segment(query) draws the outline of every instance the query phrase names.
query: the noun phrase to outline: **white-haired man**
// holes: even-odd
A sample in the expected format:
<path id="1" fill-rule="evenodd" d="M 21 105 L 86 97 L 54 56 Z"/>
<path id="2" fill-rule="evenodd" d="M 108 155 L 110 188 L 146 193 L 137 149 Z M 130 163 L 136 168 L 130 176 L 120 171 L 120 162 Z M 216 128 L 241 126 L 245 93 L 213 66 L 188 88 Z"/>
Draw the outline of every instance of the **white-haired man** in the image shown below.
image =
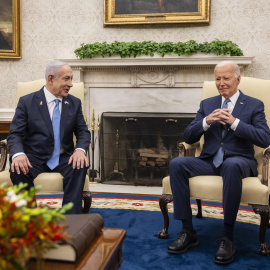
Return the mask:
<path id="1" fill-rule="evenodd" d="M 175 254 L 184 253 L 188 248 L 198 246 L 197 235 L 192 223 L 192 214 L 190 205 L 189 178 L 198 175 L 221 175 L 223 179 L 223 195 L 224 227 L 214 259 L 217 264 L 228 264 L 233 261 L 235 250 L 233 244 L 233 238 L 234 226 L 240 202 L 242 190 L 242 179 L 251 176 L 257 176 L 257 162 L 254 156 L 254 144 L 263 148 L 270 145 L 270 132 L 265 117 L 263 102 L 259 100 L 246 95 L 237 88 L 241 79 L 238 65 L 231 61 L 225 61 L 218 64 L 214 69 L 216 85 L 219 95 L 203 100 L 201 103 L 195 119 L 186 129 L 184 133 L 184 139 L 186 143 L 192 144 L 200 140 L 201 136 L 204 135 L 204 142 L 203 149 L 199 157 L 180 157 L 173 159 L 170 163 L 170 179 L 174 202 L 174 218 L 182 221 L 183 226 L 179 236 L 168 248 L 168 252 Z"/>

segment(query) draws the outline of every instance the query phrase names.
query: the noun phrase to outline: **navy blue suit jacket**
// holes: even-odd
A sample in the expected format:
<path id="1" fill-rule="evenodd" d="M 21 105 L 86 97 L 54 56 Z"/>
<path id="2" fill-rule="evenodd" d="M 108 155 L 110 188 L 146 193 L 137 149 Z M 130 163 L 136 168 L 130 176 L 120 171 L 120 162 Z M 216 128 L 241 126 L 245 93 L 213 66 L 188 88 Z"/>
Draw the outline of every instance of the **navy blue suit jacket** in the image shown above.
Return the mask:
<path id="1" fill-rule="evenodd" d="M 30 161 L 34 161 L 40 164 L 46 163 L 52 155 L 54 146 L 54 138 L 52 124 L 43 88 L 40 90 L 21 97 L 18 103 L 15 114 L 10 127 L 10 131 L 7 140 L 10 157 L 19 152 L 23 152 L 26 154 Z M 68 96 L 63 98 L 62 102 L 61 123 L 60 131 L 61 141 L 61 145 L 67 154 L 72 155 L 74 150 L 73 135 L 74 133 L 76 137 L 76 148 L 81 148 L 87 151 L 90 143 L 90 133 L 85 122 L 82 112 L 81 104 L 81 100 L 69 94 Z"/>
<path id="2" fill-rule="evenodd" d="M 220 108 L 222 99 L 221 95 L 209 98 L 201 101 L 200 106 L 195 119 L 192 122 L 186 129 L 184 133 L 184 141 L 189 144 L 192 144 L 200 140 L 201 136 L 204 135 L 204 142 L 203 149 L 200 156 L 202 158 L 212 158 L 222 144 L 224 150 L 225 156 L 237 156 L 246 158 L 254 175 L 257 175 L 257 162 L 254 156 L 254 145 L 264 148 L 270 146 L 270 132 L 265 117 L 263 101 L 245 95 L 240 91 L 239 97 L 231 114 L 236 118 L 241 119 L 235 131 L 228 128 L 223 139 L 221 134 L 223 125 L 217 122 L 211 124 L 209 129 L 206 131 L 203 130 L 203 119 L 210 114 L 216 109 Z"/>

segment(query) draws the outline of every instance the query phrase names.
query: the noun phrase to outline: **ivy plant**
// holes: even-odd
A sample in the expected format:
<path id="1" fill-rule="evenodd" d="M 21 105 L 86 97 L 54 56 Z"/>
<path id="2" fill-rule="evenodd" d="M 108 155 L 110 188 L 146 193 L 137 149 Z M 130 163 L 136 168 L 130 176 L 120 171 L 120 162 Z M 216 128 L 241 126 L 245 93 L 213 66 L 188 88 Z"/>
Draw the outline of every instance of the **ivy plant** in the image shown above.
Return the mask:
<path id="1" fill-rule="evenodd" d="M 192 55 L 196 53 L 200 52 L 208 54 L 212 53 L 218 55 L 243 56 L 243 52 L 236 44 L 231 41 L 221 41 L 217 39 L 211 42 L 197 43 L 196 41 L 192 40 L 185 42 L 180 42 L 176 43 L 170 42 L 162 42 L 160 43 L 152 41 L 135 42 L 122 42 L 116 41 L 110 44 L 106 42 L 101 43 L 97 42 L 90 44 L 81 44 L 81 47 L 74 50 L 75 54 L 79 59 L 92 58 L 96 56 L 100 56 L 104 57 L 107 56 L 118 55 L 122 58 L 129 57 L 135 57 L 139 55 L 143 55 L 154 56 L 155 53 L 163 57 L 167 54 L 167 55 L 171 55 L 171 53 L 177 54 L 178 56 L 185 55 Z"/>

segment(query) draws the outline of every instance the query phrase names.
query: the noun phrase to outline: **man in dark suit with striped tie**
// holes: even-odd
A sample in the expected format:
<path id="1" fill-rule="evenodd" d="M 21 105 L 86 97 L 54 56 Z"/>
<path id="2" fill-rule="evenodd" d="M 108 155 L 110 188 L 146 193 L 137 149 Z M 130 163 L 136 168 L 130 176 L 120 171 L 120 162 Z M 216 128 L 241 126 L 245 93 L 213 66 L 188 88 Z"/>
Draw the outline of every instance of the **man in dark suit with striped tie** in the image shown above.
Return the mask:
<path id="1" fill-rule="evenodd" d="M 186 129 L 184 133 L 184 139 L 186 143 L 192 144 L 200 140 L 201 136 L 204 135 L 204 142 L 203 149 L 199 157 L 177 157 L 170 162 L 170 180 L 174 202 L 174 218 L 182 221 L 183 226 L 179 236 L 168 248 L 168 252 L 175 254 L 184 253 L 188 248 L 198 246 L 197 235 L 192 223 L 192 214 L 190 205 L 189 178 L 200 175 L 221 175 L 223 179 L 223 195 L 224 227 L 214 259 L 217 264 L 228 264 L 233 261 L 235 250 L 233 244 L 233 232 L 241 197 L 242 189 L 242 179 L 246 177 L 258 175 L 257 168 L 257 162 L 254 156 L 254 144 L 263 148 L 270 146 L 270 132 L 265 117 L 263 102 L 259 100 L 246 95 L 237 88 L 241 80 L 239 68 L 236 63 L 229 61 L 225 61 L 218 64 L 215 68 L 215 79 L 217 89 L 220 95 L 206 99 L 201 102 L 200 107 L 194 120 Z"/>
<path id="2" fill-rule="evenodd" d="M 72 202 L 74 207 L 67 213 L 82 213 L 82 194 L 88 163 L 86 152 L 90 143 L 90 134 L 83 116 L 80 99 L 68 94 L 72 85 L 73 73 L 71 67 L 62 61 L 52 61 L 47 65 L 45 75 L 46 81 L 46 85 L 38 91 L 25 96 L 21 97 L 18 103 L 15 114 L 10 127 L 10 131 L 7 140 L 11 163 L 10 172 L 11 179 L 13 184 L 26 183 L 29 188 L 35 185 L 33 181 L 41 172 L 60 172 L 63 176 L 63 188 L 64 192 L 63 205 Z M 73 138 L 74 134 L 76 137 L 76 148 L 74 147 Z"/>

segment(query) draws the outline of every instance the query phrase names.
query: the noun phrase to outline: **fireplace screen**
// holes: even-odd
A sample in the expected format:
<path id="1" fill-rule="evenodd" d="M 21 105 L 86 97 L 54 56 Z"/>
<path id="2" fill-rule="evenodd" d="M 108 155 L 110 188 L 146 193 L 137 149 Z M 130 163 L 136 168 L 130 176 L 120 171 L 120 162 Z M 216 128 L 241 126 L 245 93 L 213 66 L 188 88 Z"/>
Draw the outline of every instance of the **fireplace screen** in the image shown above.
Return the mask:
<path id="1" fill-rule="evenodd" d="M 142 185 L 161 186 L 163 177 L 167 176 L 169 172 L 168 164 L 171 159 L 178 156 L 178 143 L 182 141 L 183 133 L 185 128 L 194 118 L 196 114 L 150 113 L 134 113 L 104 112 L 101 118 L 101 139 L 100 144 L 101 148 L 101 182 L 105 182 L 109 184 L 125 184 Z"/>

